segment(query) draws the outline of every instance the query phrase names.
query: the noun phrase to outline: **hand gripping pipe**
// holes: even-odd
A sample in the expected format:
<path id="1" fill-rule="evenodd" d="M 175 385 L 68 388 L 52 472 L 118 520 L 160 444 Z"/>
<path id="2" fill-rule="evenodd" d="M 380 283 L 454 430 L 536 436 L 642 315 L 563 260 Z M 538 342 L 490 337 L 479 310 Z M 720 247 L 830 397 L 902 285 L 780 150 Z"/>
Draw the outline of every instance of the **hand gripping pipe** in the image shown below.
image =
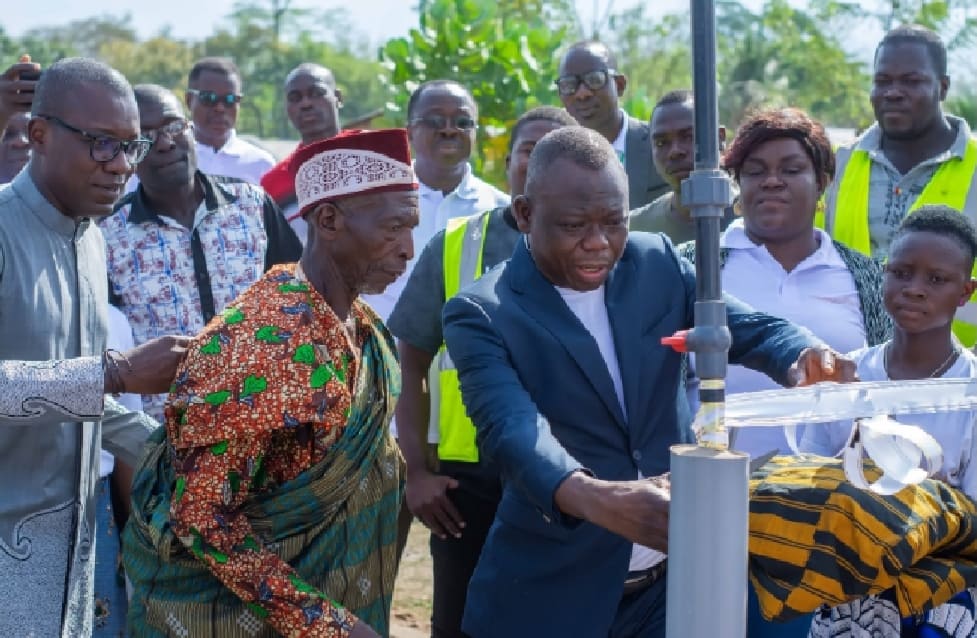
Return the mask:
<path id="1" fill-rule="evenodd" d="M 749 456 L 728 450 L 728 438 L 723 424 L 725 383 L 730 338 L 721 288 L 719 256 L 720 220 L 732 200 L 728 177 L 719 169 L 719 148 L 716 70 L 715 0 L 691 0 L 693 79 L 695 98 L 695 169 L 682 186 L 682 201 L 690 206 L 696 225 L 696 297 L 693 329 L 662 340 L 677 350 L 695 352 L 701 406 L 695 420 L 700 431 L 699 446 L 673 446 L 671 450 L 671 504 L 670 508 L 666 638 L 745 638 L 746 626 L 748 499 Z"/>

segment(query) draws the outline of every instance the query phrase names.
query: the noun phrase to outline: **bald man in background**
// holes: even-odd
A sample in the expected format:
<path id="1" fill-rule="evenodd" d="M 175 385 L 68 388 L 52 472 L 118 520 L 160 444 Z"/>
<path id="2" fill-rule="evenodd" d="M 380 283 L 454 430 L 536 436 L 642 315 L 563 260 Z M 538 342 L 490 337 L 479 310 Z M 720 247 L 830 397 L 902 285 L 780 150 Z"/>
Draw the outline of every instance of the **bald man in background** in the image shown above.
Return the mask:
<path id="1" fill-rule="evenodd" d="M 336 135 L 341 129 L 339 111 L 343 103 L 342 92 L 337 87 L 332 71 L 316 63 L 301 63 L 287 75 L 284 86 L 286 114 L 301 137 L 297 150 L 314 142 L 330 138 Z M 289 171 L 289 166 L 295 151 L 262 176 L 261 185 L 276 202 L 304 246 L 307 236 L 307 223 L 299 214 L 293 180 Z"/>

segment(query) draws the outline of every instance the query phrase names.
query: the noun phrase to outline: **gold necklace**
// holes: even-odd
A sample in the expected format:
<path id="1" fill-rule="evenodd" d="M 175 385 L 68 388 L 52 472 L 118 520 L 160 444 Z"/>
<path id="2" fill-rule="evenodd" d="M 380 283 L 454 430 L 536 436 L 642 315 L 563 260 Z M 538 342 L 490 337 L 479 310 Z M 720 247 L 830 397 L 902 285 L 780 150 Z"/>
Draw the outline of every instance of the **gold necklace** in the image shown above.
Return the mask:
<path id="1" fill-rule="evenodd" d="M 954 344 L 948 357 L 931 372 L 926 378 L 934 378 L 943 374 L 948 370 L 953 360 L 959 353 L 958 347 Z M 889 363 L 892 340 L 887 342 L 883 351 L 883 363 L 886 375 L 891 381 L 891 376 L 889 372 Z"/>

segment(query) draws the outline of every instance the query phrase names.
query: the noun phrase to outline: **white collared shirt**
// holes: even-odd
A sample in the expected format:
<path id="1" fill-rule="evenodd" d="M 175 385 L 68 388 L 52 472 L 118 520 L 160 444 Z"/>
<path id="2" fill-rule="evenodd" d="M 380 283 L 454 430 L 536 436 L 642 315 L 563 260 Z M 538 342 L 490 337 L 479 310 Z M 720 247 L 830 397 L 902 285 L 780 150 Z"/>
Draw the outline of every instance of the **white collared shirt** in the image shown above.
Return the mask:
<path id="1" fill-rule="evenodd" d="M 458 186 L 448 195 L 419 181 L 419 225 L 412 231 L 413 245 L 413 257 L 407 264 L 405 272 L 380 294 L 361 295 L 361 299 L 369 304 L 385 323 L 389 318 L 424 248 L 434 235 L 445 228 L 449 219 L 473 215 L 507 205 L 511 199 L 507 194 L 474 176 L 470 166 L 466 163 L 465 174 Z M 439 439 L 439 429 L 432 424 L 428 432 L 428 443 L 437 443 Z M 390 423 L 390 432 L 397 437 L 396 422 L 393 418 Z"/>
<path id="2" fill-rule="evenodd" d="M 612 143 L 612 146 L 617 154 L 622 164 L 626 166 L 626 142 L 628 127 L 628 122 L 629 116 L 623 109 L 619 109 L 622 119 L 621 128 L 616 138 Z"/>
<path id="3" fill-rule="evenodd" d="M 738 219 L 722 234 L 720 246 L 730 250 L 722 272 L 723 290 L 759 311 L 783 318 L 808 329 L 838 352 L 851 352 L 867 345 L 859 297 L 853 277 L 827 234 L 819 229 L 814 229 L 821 242 L 819 248 L 788 273 L 764 246 L 755 244 L 746 234 L 742 219 Z M 757 456 L 776 448 L 782 453 L 791 453 L 781 427 L 738 428 L 733 448 Z M 757 391 L 778 388 L 777 384 L 764 374 L 738 365 L 730 365 L 726 379 L 727 394 Z"/>
<path id="4" fill-rule="evenodd" d="M 419 224 L 413 231 L 413 257 L 407 264 L 406 271 L 380 294 L 365 295 L 361 296 L 378 314 L 385 321 L 389 317 L 423 249 L 434 235 L 445 228 L 449 219 L 477 214 L 508 204 L 510 199 L 507 194 L 474 176 L 470 166 L 466 164 L 466 172 L 456 189 L 447 195 L 420 182 L 419 187 Z"/>
<path id="5" fill-rule="evenodd" d="M 227 142 L 219 149 L 206 145 L 194 138 L 195 142 L 198 169 L 205 174 L 234 177 L 260 186 L 261 177 L 275 165 L 275 160 L 270 153 L 238 137 L 236 131 L 232 130 Z"/>

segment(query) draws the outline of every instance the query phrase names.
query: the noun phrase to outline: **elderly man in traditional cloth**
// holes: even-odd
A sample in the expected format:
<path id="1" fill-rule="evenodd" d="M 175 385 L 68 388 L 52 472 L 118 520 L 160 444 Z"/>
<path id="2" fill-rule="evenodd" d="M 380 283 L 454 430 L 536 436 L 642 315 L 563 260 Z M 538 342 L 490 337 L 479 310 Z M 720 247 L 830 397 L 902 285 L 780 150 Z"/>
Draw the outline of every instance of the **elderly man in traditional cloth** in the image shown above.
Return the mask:
<path id="1" fill-rule="evenodd" d="M 208 325 L 191 347 L 168 403 L 164 430 L 137 471 L 133 489 L 133 518 L 124 535 L 124 562 L 134 587 L 128 621 L 134 636 L 387 636 L 396 560 L 396 520 L 402 493 L 402 459 L 387 427 L 401 385 L 393 340 L 375 313 L 357 297 L 364 292 L 379 293 L 402 273 L 413 253 L 411 231 L 418 221 L 416 189 L 405 130 L 345 133 L 303 148 L 295 157 L 296 191 L 311 233 L 299 264 L 276 266 Z"/>

